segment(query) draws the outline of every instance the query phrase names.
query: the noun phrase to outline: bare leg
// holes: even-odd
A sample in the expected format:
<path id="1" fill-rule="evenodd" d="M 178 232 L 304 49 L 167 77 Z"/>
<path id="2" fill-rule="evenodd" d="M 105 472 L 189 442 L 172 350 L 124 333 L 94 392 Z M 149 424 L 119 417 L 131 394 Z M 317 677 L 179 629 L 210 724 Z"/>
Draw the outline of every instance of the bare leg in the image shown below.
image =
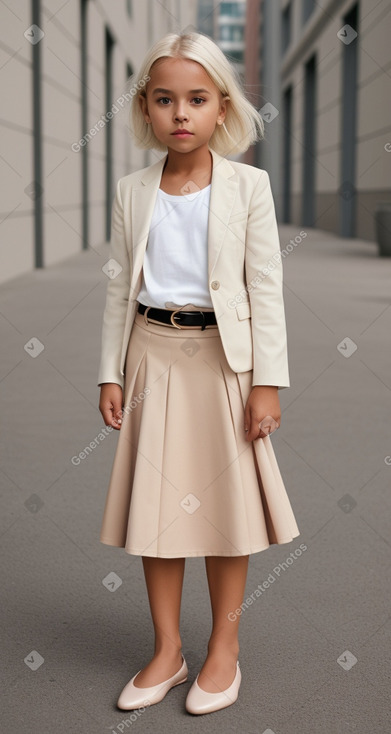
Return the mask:
<path id="1" fill-rule="evenodd" d="M 217 557 L 209 556 L 205 557 L 205 562 L 212 609 L 213 622 L 212 631 L 208 645 L 208 655 L 199 674 L 198 683 L 202 689 L 213 693 L 228 688 L 234 679 L 239 651 L 238 631 L 240 615 L 232 622 L 228 616 L 242 604 L 245 589 L 249 555 L 232 557 Z"/>
<path id="2" fill-rule="evenodd" d="M 185 558 L 170 558 L 166 559 L 153 557 L 142 556 L 142 560 L 155 636 L 154 657 L 139 673 L 133 683 L 138 687 L 148 687 L 156 685 L 171 677 L 180 669 L 182 662 L 181 649 L 182 645 L 179 628 L 181 600 L 185 563 Z"/>

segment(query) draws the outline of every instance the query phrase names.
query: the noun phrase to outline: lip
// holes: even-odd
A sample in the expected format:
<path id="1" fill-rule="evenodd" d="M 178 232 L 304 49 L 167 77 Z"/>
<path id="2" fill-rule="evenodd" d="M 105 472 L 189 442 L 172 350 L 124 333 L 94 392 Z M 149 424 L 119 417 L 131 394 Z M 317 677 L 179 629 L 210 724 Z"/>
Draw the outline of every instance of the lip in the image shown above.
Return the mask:
<path id="1" fill-rule="evenodd" d="M 184 129 L 180 129 L 178 130 L 171 134 L 177 136 L 189 136 L 194 134 Z"/>

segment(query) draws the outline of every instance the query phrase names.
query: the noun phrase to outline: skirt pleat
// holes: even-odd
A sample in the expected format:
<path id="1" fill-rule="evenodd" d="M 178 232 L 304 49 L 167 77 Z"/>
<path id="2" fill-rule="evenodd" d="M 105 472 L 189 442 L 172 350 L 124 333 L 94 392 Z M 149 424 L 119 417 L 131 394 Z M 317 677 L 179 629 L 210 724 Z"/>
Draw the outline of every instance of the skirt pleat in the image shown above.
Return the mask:
<path id="1" fill-rule="evenodd" d="M 123 397 L 124 410 L 104 508 L 100 539 L 103 543 L 124 548 L 129 554 L 168 558 L 211 555 L 236 556 L 251 554 L 265 549 L 274 543 L 289 543 L 299 532 L 269 436 L 247 443 L 244 430 L 244 409 L 252 387 L 252 371 L 236 374 L 228 364 L 217 326 L 200 329 L 178 329 L 151 322 L 146 323 L 143 315 L 137 312 L 130 337 L 126 358 Z"/>

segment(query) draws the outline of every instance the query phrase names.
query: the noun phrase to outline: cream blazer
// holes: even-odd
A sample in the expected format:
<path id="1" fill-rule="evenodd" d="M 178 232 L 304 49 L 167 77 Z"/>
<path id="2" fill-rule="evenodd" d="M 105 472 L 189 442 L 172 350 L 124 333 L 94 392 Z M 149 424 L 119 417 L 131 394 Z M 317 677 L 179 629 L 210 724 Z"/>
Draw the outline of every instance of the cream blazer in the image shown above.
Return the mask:
<path id="1" fill-rule="evenodd" d="M 274 203 L 267 171 L 243 163 L 229 160 L 209 148 L 213 159 L 208 226 L 208 259 L 209 289 L 226 358 L 233 371 L 238 372 L 253 370 L 252 385 L 275 385 L 280 389 L 290 386 L 288 365 L 286 325 L 283 295 L 283 273 Z M 128 343 L 138 306 L 137 297 L 141 287 L 143 261 L 155 202 L 167 154 L 157 162 L 119 179 L 112 207 L 111 224 L 110 257 L 106 269 L 109 277 L 103 318 L 98 385 L 111 381 L 124 387 L 124 369 Z"/>

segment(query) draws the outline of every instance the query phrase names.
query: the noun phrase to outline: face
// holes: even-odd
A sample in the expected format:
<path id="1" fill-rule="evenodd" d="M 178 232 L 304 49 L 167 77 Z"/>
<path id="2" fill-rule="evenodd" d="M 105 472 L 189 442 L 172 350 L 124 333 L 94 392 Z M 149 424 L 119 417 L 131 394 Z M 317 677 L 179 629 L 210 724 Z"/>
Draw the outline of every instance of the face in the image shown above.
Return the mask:
<path id="1" fill-rule="evenodd" d="M 155 62 L 150 71 L 150 78 L 146 90 L 147 98 L 139 97 L 145 120 L 152 125 L 155 134 L 159 141 L 175 151 L 188 152 L 208 143 L 218 123 L 224 121 L 226 112 L 226 103 L 217 87 L 200 64 L 189 59 L 165 58 L 161 61 Z M 174 132 L 179 129 L 187 129 L 191 135 L 175 135 Z"/>

